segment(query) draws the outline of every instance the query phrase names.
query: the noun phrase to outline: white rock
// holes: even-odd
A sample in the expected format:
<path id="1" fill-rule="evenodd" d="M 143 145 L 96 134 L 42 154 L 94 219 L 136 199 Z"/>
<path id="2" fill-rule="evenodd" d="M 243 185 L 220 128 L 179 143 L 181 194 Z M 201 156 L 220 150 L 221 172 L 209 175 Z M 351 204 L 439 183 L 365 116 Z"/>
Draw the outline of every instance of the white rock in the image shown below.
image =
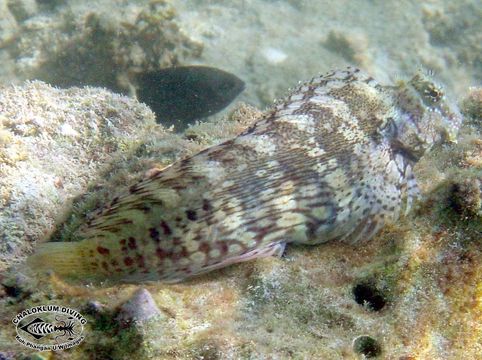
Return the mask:
<path id="1" fill-rule="evenodd" d="M 286 53 L 279 49 L 271 47 L 267 47 L 262 50 L 262 54 L 266 60 L 270 63 L 274 65 L 277 65 L 283 62 L 287 59 L 288 55 Z"/>

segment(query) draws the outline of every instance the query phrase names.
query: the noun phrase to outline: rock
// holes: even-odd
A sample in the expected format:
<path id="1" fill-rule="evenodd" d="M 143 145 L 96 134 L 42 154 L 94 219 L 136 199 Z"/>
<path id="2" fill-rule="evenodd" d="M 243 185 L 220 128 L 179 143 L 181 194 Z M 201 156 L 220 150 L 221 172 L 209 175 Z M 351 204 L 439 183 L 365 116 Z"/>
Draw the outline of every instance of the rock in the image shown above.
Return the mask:
<path id="1" fill-rule="evenodd" d="M 369 44 L 366 36 L 360 29 L 349 31 L 331 30 L 328 34 L 323 44 L 329 50 L 341 55 L 346 60 L 351 63 L 357 64 L 358 66 L 367 67 L 372 61 L 369 54 Z"/>
<path id="2" fill-rule="evenodd" d="M 31 279 L 24 275 L 25 274 L 17 273 L 6 277 L 6 279 L 2 280 L 1 285 L 4 289 L 5 294 L 10 297 L 13 297 L 19 299 L 24 298 L 30 295 L 34 290 L 32 287 Z"/>
<path id="3" fill-rule="evenodd" d="M 85 305 L 82 310 L 82 313 L 87 314 L 95 316 L 94 317 L 102 313 L 106 310 L 106 306 L 100 302 L 95 300 L 89 300 Z"/>
<path id="4" fill-rule="evenodd" d="M 368 336 L 360 336 L 354 340 L 353 348 L 355 353 L 362 355 L 365 359 L 377 357 L 382 353 L 380 346 L 376 340 Z"/>
<path id="5" fill-rule="evenodd" d="M 111 315 L 107 312 L 96 320 L 95 328 L 99 337 L 99 342 L 90 343 L 85 353 L 86 357 L 98 354 L 100 348 L 105 358 L 125 359 L 132 358 L 147 359 L 164 358 L 175 349 L 180 339 L 180 331 L 176 326 L 157 306 L 150 292 L 144 288 L 139 288 Z"/>
<path id="6" fill-rule="evenodd" d="M 2 352 L 4 351 L 0 352 L 0 360 L 14 360 L 16 357 L 14 352 Z"/>
<path id="7" fill-rule="evenodd" d="M 268 46 L 268 47 L 262 49 L 261 52 L 262 54 L 265 58 L 267 62 L 273 65 L 278 65 L 282 63 L 287 59 L 288 55 L 285 53 L 280 49 Z"/>
<path id="8" fill-rule="evenodd" d="M 136 147 L 147 128 L 158 127 L 156 133 L 162 135 L 162 127 L 156 126 L 153 113 L 145 106 L 132 99 L 114 94 L 106 90 L 92 88 L 60 90 L 41 82 L 28 82 L 22 86 L 0 86 L 0 183 L 0 271 L 30 251 L 32 244 L 51 234 L 57 221 L 69 212 L 73 198 L 85 192 L 88 184 L 95 179 L 98 183 L 101 172 L 119 155 L 125 156 Z"/>
<path id="9" fill-rule="evenodd" d="M 4 46 L 13 40 L 18 30 L 18 26 L 17 22 L 15 18 L 11 12 L 8 6 L 7 1 L 1 1 L 0 4 L 0 48 L 4 48 Z"/>
<path id="10" fill-rule="evenodd" d="M 38 10 L 36 0 L 7 0 L 8 6 L 9 4 L 9 9 L 17 21 L 21 22 L 27 19 L 35 14 Z"/>
<path id="11" fill-rule="evenodd" d="M 470 87 L 467 95 L 462 102 L 462 111 L 467 115 L 468 119 L 473 121 L 475 123 L 480 127 L 482 124 L 482 87 Z"/>
<path id="12" fill-rule="evenodd" d="M 121 305 L 116 319 L 122 324 L 139 323 L 145 322 L 154 318 L 162 317 L 162 313 L 157 306 L 149 291 L 144 288 L 141 288 L 133 294 L 131 298 Z"/>
<path id="13" fill-rule="evenodd" d="M 116 4 L 114 12 L 110 7 L 112 2 L 91 4 L 83 2 L 77 3 L 59 1 L 41 2 L 41 8 L 56 8 L 54 12 L 36 11 L 35 0 L 11 1 L 5 16 L 0 15 L 0 44 L 16 37 L 19 41 L 11 42 L 1 50 L 9 55 L 7 63 L 16 73 L 20 79 L 39 79 L 51 84 L 64 87 L 86 85 L 105 87 L 117 92 L 125 93 L 133 93 L 129 78 L 130 73 L 140 71 L 155 70 L 184 62 L 187 57 L 198 57 L 202 51 L 202 43 L 194 41 L 179 27 L 175 8 L 166 1 L 152 1 L 140 4 Z M 22 26 L 15 27 L 16 22 L 22 21 Z"/>
<path id="14" fill-rule="evenodd" d="M 482 211 L 481 207 L 482 201 L 482 187 L 481 180 L 476 178 L 469 178 L 453 184 L 452 191 L 452 205 L 457 212 L 462 215 L 472 217 L 482 216 Z"/>
<path id="15" fill-rule="evenodd" d="M 453 59 L 448 60 L 452 62 L 456 61 L 462 64 L 467 64 L 471 67 L 472 75 L 480 80 L 480 75 L 482 67 L 482 44 L 480 35 L 482 30 L 482 23 L 480 19 L 481 14 L 479 5 L 477 1 L 463 1 L 456 3 L 458 4 L 440 1 L 438 2 L 421 4 L 421 21 L 427 34 L 430 44 L 434 45 L 434 48 L 445 49 L 450 46 Z"/>

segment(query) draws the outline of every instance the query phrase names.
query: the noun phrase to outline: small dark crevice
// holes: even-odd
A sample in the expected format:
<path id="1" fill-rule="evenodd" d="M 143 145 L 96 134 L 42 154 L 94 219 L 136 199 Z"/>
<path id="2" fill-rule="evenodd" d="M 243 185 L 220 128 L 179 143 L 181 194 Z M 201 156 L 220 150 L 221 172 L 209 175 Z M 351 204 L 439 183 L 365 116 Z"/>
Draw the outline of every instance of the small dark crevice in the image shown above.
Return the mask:
<path id="1" fill-rule="evenodd" d="M 366 358 L 373 358 L 381 355 L 381 346 L 376 340 L 369 336 L 361 336 L 356 338 L 353 344 L 353 348 L 355 353 L 362 355 Z"/>
<path id="2" fill-rule="evenodd" d="M 353 287 L 352 293 L 356 302 L 361 305 L 372 311 L 379 311 L 386 306 L 386 300 L 381 291 L 377 289 L 374 285 L 367 283 L 360 283 Z"/>

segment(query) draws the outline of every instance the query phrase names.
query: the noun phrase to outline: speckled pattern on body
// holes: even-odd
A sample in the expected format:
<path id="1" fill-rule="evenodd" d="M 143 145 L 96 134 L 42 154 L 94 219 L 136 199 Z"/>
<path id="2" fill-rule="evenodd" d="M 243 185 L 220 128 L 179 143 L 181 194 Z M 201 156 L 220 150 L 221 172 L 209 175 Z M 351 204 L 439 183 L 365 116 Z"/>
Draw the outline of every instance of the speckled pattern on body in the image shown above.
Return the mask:
<path id="1" fill-rule="evenodd" d="M 372 238 L 384 224 L 398 218 L 405 198 L 407 211 L 418 189 L 412 174 L 412 166 L 434 143 L 454 138 L 460 124 L 460 117 L 455 109 L 449 108 L 441 90 L 420 72 L 409 81 L 401 81 L 392 86 L 383 86 L 357 69 L 350 68 L 318 77 L 300 86 L 238 137 L 182 160 L 130 187 L 125 194 L 115 198 L 94 216 L 81 231 L 83 241 L 76 243 L 53 243 L 41 245 L 39 252 L 30 259 L 32 266 L 38 268 L 52 268 L 60 274 L 85 278 L 97 277 L 129 281 L 158 280 L 173 282 L 234 263 L 282 252 L 286 243 L 316 244 L 331 241 L 354 243 Z"/>

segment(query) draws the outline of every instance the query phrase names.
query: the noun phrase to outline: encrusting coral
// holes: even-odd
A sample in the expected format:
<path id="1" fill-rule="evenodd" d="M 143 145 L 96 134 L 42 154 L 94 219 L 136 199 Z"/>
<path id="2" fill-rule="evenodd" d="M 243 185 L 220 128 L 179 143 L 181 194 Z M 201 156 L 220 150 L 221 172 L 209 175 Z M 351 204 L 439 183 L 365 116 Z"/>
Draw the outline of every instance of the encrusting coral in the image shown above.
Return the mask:
<path id="1" fill-rule="evenodd" d="M 0 215 L 0 269 L 5 269 L 7 262 L 12 262 L 30 248 L 33 242 L 42 240 L 51 232 L 55 223 L 75 196 L 82 194 L 90 182 L 98 177 L 100 169 L 117 157 L 127 154 L 137 146 L 145 129 L 155 126 L 153 113 L 145 106 L 131 99 L 113 94 L 105 90 L 92 88 L 60 90 L 39 82 L 30 82 L 21 87 L 4 85 L 0 90 L 0 204 L 2 211 Z"/>

